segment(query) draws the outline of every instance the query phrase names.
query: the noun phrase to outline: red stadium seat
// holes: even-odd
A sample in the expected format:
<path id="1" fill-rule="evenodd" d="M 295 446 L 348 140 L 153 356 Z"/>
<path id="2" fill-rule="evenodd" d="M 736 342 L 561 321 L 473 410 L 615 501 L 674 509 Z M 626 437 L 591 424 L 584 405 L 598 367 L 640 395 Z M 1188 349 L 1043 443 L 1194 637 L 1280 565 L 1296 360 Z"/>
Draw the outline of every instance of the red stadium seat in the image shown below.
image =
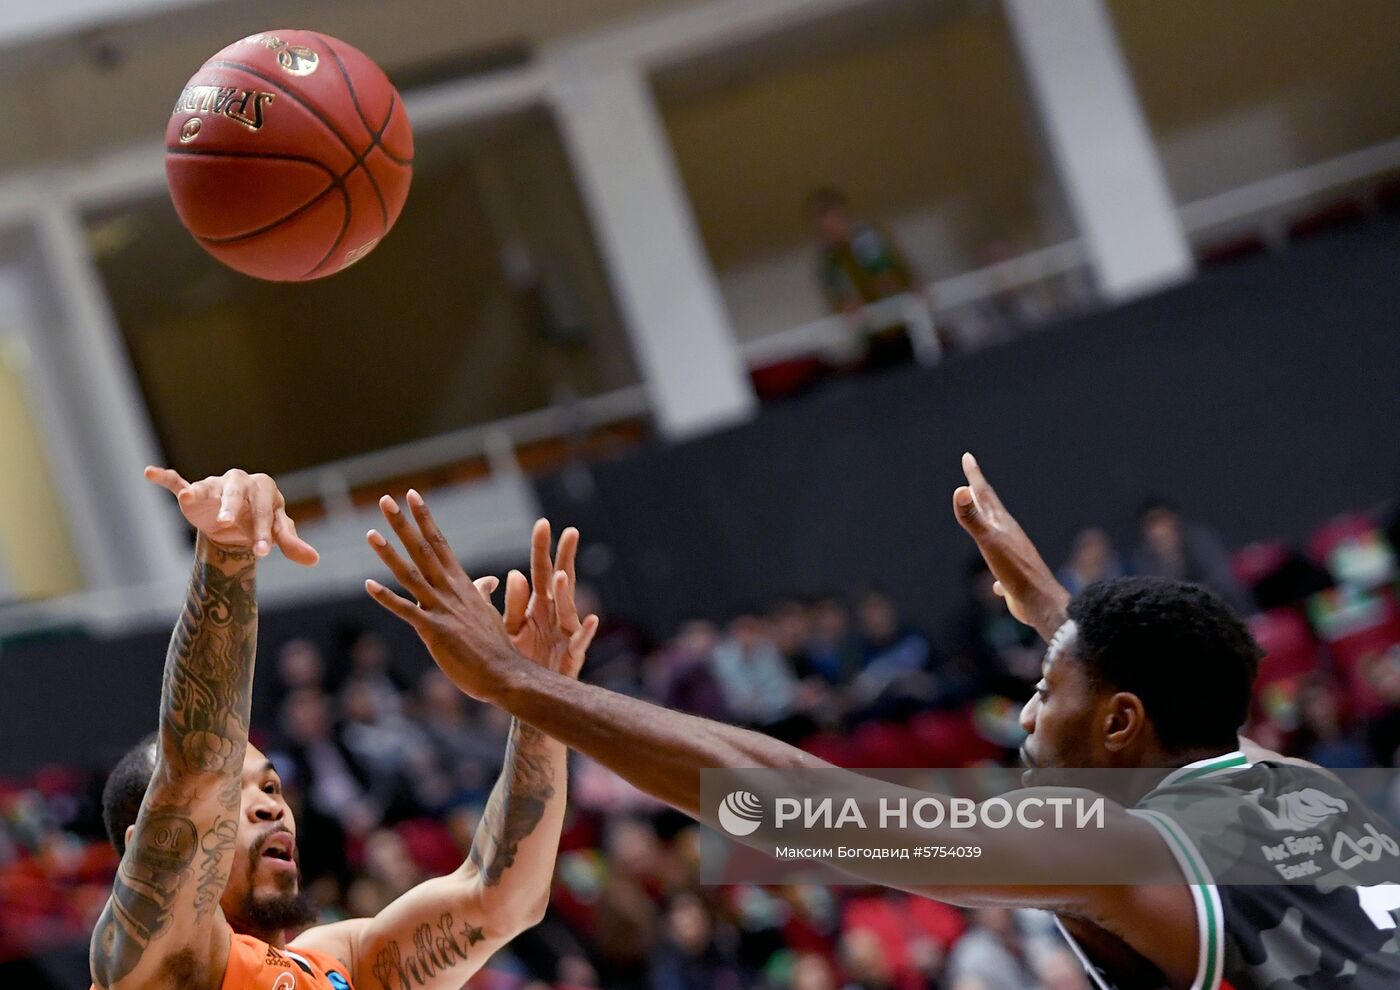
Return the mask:
<path id="1" fill-rule="evenodd" d="M 430 819 L 416 819 L 396 824 L 395 830 L 403 840 L 410 856 L 417 865 L 430 875 L 440 875 L 452 872 L 461 862 L 461 854 L 446 825 L 441 821 Z"/>
<path id="2" fill-rule="evenodd" d="M 1254 616 L 1249 621 L 1250 631 L 1265 654 L 1261 661 L 1255 687 L 1255 699 L 1259 713 L 1281 732 L 1292 731 L 1297 725 L 1297 695 L 1301 681 L 1318 668 L 1320 647 L 1304 616 L 1294 609 L 1281 608 Z"/>
<path id="3" fill-rule="evenodd" d="M 918 747 L 914 736 L 908 728 L 890 723 L 870 723 L 857 728 L 853 734 L 859 766 L 869 768 L 905 768 L 922 766 Z"/>
<path id="4" fill-rule="evenodd" d="M 821 732 L 808 737 L 802 741 L 800 748 L 821 760 L 839 767 L 852 767 L 859 766 L 859 755 L 852 741 L 845 735 L 834 732 Z"/>
<path id="5" fill-rule="evenodd" d="M 765 401 L 784 398 L 798 394 L 828 373 L 829 367 L 822 359 L 814 357 L 803 357 L 779 362 L 750 370 L 750 376 L 759 399 Z"/>
<path id="6" fill-rule="evenodd" d="M 861 929 L 873 933 L 880 941 L 886 958 L 896 973 L 896 986 L 922 985 L 922 981 L 911 982 L 913 962 L 909 950 L 918 940 L 929 939 L 946 952 L 966 928 L 966 920 L 958 910 L 948 905 L 921 898 L 894 898 L 886 895 L 853 898 L 846 904 L 842 919 L 842 931 Z M 916 902 L 922 902 L 916 910 Z"/>
<path id="7" fill-rule="evenodd" d="M 1369 678 L 1369 666 L 1400 642 L 1400 604 L 1390 589 L 1372 592 L 1342 587 L 1314 595 L 1310 605 L 1313 623 L 1331 656 L 1336 677 L 1345 687 L 1353 714 L 1364 717 L 1376 714 L 1385 707 L 1372 689 Z"/>
<path id="8" fill-rule="evenodd" d="M 955 712 L 925 712 L 910 719 L 910 729 L 918 750 L 918 761 L 915 765 L 934 768 L 954 768 L 970 766 L 1000 756 L 1003 748 L 985 738 L 976 729 L 972 710 L 968 708 Z"/>

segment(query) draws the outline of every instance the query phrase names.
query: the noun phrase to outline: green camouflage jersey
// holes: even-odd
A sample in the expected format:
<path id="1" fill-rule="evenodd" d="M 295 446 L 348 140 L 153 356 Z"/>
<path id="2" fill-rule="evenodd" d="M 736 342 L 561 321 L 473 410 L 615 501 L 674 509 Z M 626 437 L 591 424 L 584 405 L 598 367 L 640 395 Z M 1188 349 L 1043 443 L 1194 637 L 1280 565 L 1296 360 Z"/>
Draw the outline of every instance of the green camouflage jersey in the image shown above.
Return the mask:
<path id="1" fill-rule="evenodd" d="M 1192 990 L 1400 990 L 1400 833 L 1335 776 L 1316 769 L 1272 762 L 1251 764 L 1240 751 L 1182 767 L 1170 774 L 1129 812 L 1155 825 L 1187 879 L 1196 908 L 1200 953 Z M 1070 943 L 1101 990 L 1146 990 L 1113 984 L 1070 937 Z"/>

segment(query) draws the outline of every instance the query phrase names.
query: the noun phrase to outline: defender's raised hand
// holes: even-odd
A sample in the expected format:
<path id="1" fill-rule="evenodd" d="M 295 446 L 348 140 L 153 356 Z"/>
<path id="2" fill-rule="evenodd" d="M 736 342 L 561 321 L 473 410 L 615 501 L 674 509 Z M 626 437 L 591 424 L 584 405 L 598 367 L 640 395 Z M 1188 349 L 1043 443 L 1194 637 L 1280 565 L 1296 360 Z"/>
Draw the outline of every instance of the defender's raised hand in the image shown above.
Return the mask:
<path id="1" fill-rule="evenodd" d="M 499 582 L 491 576 L 473 582 L 461 566 L 418 492 L 410 490 L 406 496 L 412 519 L 386 494 L 379 503 L 382 514 L 410 557 L 406 562 L 383 535 L 372 529 L 367 535 L 368 543 L 415 602 L 406 599 L 373 580 L 366 580 L 366 590 L 374 600 L 414 628 L 443 672 L 466 694 L 489 703 L 508 673 L 523 662 L 507 635 L 502 617 L 488 598 Z"/>
<path id="2" fill-rule="evenodd" d="M 191 484 L 172 469 L 148 466 L 144 473 L 145 478 L 174 494 L 185 519 L 206 538 L 222 546 L 250 548 L 256 556 L 267 556 L 275 544 L 289 560 L 308 567 L 319 561 L 319 552 L 297 535 L 295 524 L 286 513 L 284 499 L 272 478 L 265 474 L 250 474 L 235 468 L 220 476 L 212 476 Z"/>
<path id="3" fill-rule="evenodd" d="M 1059 583 L 1023 529 L 1005 508 L 971 453 L 964 453 L 961 464 L 968 483 L 953 492 L 953 507 L 959 523 L 975 540 L 979 550 L 996 580 L 995 591 L 1005 598 L 1013 617 L 1033 627 L 1047 642 L 1064 621 L 1066 607 L 1071 595 Z"/>
<path id="4" fill-rule="evenodd" d="M 550 557 L 551 530 L 548 520 L 539 519 L 533 528 L 531 543 L 531 577 L 528 582 L 521 572 L 513 570 L 507 577 L 504 622 L 512 643 L 519 652 L 539 665 L 575 678 L 582 667 L 588 647 L 598 627 L 598 616 L 590 615 L 580 620 L 575 601 L 575 564 L 579 535 L 574 527 L 566 528 L 561 535 L 553 562 Z"/>

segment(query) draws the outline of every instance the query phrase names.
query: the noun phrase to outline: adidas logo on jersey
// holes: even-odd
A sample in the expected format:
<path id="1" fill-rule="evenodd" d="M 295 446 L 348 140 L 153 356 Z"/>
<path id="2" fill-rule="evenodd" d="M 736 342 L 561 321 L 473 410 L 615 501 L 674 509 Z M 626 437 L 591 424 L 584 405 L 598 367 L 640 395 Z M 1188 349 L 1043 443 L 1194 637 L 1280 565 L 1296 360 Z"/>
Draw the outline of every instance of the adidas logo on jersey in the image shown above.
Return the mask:
<path id="1" fill-rule="evenodd" d="M 1345 800 L 1335 797 L 1315 788 L 1306 788 L 1282 794 L 1273 800 L 1274 809 L 1265 806 L 1262 789 L 1254 791 L 1246 796 L 1269 827 L 1277 831 L 1301 832 L 1316 828 L 1329 818 L 1346 812 L 1349 806 Z"/>
<path id="2" fill-rule="evenodd" d="M 272 946 L 269 944 L 264 962 L 264 966 L 278 967 L 288 969 L 292 969 L 292 963 Z"/>

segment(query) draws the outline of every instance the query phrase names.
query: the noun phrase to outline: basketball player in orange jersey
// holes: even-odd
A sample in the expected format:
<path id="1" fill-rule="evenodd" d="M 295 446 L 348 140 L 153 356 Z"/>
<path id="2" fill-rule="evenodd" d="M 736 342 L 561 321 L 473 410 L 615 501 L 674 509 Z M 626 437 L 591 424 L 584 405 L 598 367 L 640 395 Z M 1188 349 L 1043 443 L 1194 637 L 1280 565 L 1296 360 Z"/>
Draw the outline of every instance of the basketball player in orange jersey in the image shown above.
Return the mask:
<path id="1" fill-rule="evenodd" d="M 1098 990 L 1394 990 L 1400 980 L 1400 834 L 1336 778 L 1276 757 L 1239 738 L 1260 653 L 1244 625 L 1217 596 L 1199 587 L 1165 579 L 1127 578 L 1098 582 L 1071 599 L 968 455 L 963 456 L 968 483 L 953 492 L 956 518 L 976 541 L 1013 613 L 1049 640 L 1042 677 L 1020 718 L 1028 734 L 1020 752 L 1034 779 L 1060 768 L 1160 770 L 1122 804 L 1108 802 L 1102 829 L 1042 829 L 1023 821 L 970 827 L 888 825 L 870 809 L 865 840 L 906 854 L 927 844 L 972 847 L 1020 884 L 980 880 L 973 860 L 939 859 L 922 879 L 907 865 L 876 859 L 844 859 L 840 867 L 867 880 L 966 906 L 1041 907 L 1053 912 Z M 417 604 L 370 580 L 370 596 L 415 628 L 444 672 L 463 690 L 552 735 L 690 816 L 713 821 L 716 809 L 700 807 L 701 771 L 724 768 L 804 769 L 830 765 L 762 734 L 664 708 L 545 672 L 520 660 L 503 635 L 495 611 L 442 570 L 451 553 L 422 501 L 409 492 L 410 519 L 389 499 L 380 508 L 408 553 L 407 561 L 376 532 L 368 541 Z M 1114 864 L 1128 864 L 1149 883 L 1079 882 Z M 1017 801 L 1073 800 L 1081 789 L 1027 787 L 1013 793 Z M 859 775 L 847 773 L 848 793 L 862 794 Z M 1279 871 L 1277 849 L 1294 858 Z M 558 573 L 554 587 L 567 588 L 570 575 Z M 763 836 L 742 840 L 764 847 Z"/>
<path id="2" fill-rule="evenodd" d="M 190 485 L 173 471 L 147 468 L 146 477 L 173 492 L 185 517 L 198 532 L 193 577 L 166 658 L 157 738 L 131 751 L 114 772 L 104 794 L 104 820 L 122 858 L 110 899 L 93 934 L 89 961 L 95 986 L 115 990 L 456 990 L 495 950 L 540 919 L 546 907 L 565 803 L 566 753 L 563 746 L 520 722 L 512 725 L 503 771 L 486 806 L 467 861 L 454 873 L 423 882 L 375 916 L 309 928 L 288 944 L 285 933 L 313 920 L 299 885 L 296 827 L 274 767 L 248 740 L 258 610 L 255 586 L 256 562 L 275 547 L 296 564 L 314 565 L 318 553 L 298 536 L 272 478 L 235 471 Z M 531 564 L 539 594 L 531 595 L 523 574 L 509 575 L 504 633 L 526 661 L 575 678 L 598 620 L 577 621 L 571 581 L 550 582 L 555 570 L 572 574 L 578 532 L 568 529 L 551 561 L 547 526 L 535 528 Z M 485 599 L 498 583 L 493 577 L 470 584 L 454 561 L 441 562 L 446 579 Z"/>

